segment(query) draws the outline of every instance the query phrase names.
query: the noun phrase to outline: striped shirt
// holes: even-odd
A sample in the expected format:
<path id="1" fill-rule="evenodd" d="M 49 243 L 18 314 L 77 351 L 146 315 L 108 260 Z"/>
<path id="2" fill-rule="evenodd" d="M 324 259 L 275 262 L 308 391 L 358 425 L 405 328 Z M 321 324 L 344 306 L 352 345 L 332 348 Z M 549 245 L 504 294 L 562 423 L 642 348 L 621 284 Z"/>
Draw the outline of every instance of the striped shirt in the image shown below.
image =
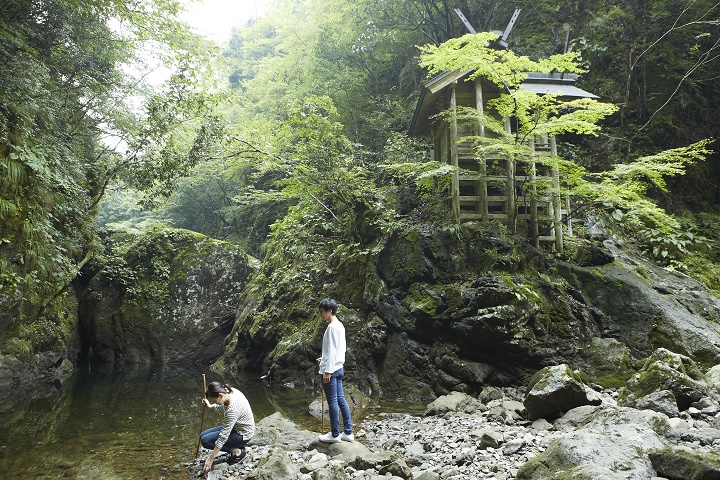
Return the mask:
<path id="1" fill-rule="evenodd" d="M 218 412 L 223 411 L 224 415 L 223 427 L 215 444 L 218 449 L 222 448 L 233 430 L 243 436 L 243 440 L 247 441 L 251 439 L 254 434 L 254 417 L 248 401 L 242 392 L 232 387 L 232 396 L 233 400 L 229 406 L 212 404 L 213 409 Z"/>

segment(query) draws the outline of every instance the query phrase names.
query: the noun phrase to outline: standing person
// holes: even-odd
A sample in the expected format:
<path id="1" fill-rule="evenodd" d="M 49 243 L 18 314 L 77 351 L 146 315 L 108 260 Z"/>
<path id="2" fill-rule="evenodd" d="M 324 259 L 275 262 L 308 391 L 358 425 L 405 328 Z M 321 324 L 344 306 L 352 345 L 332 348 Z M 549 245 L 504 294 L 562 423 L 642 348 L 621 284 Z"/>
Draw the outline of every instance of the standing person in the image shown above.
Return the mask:
<path id="1" fill-rule="evenodd" d="M 322 348 L 322 356 L 316 360 L 319 366 L 319 372 L 322 376 L 322 385 L 329 408 L 329 419 L 331 431 L 324 435 L 319 435 L 318 439 L 323 442 L 330 443 L 336 443 L 342 440 L 349 441 L 354 440 L 350 410 L 343 393 L 344 364 L 346 349 L 345 329 L 342 323 L 336 318 L 337 304 L 334 300 L 327 298 L 321 301 L 319 307 L 320 317 L 328 323 L 323 337 Z M 343 414 L 344 432 L 340 434 L 339 425 L 339 413 Z"/>
<path id="2" fill-rule="evenodd" d="M 225 384 L 218 382 L 212 382 L 207 386 L 206 397 L 203 401 L 204 406 L 215 410 L 224 412 L 224 424 L 203 431 L 200 435 L 200 441 L 203 447 L 212 450 L 211 454 L 206 459 L 203 470 L 203 474 L 207 474 L 212 467 L 214 459 L 220 451 L 231 453 L 228 463 L 236 463 L 246 456 L 245 447 L 254 434 L 254 417 L 248 401 L 242 392 Z"/>

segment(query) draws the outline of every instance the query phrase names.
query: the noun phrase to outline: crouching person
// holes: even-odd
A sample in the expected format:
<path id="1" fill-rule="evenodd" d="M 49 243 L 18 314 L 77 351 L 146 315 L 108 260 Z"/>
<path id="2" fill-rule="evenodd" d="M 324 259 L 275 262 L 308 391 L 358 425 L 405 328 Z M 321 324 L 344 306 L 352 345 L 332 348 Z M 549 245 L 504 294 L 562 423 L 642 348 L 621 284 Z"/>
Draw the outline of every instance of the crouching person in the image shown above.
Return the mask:
<path id="1" fill-rule="evenodd" d="M 233 464 L 245 457 L 245 446 L 254 434 L 254 417 L 248 401 L 241 391 L 219 382 L 212 382 L 207 386 L 206 397 L 203 401 L 204 406 L 215 410 L 224 412 L 224 424 L 203 431 L 200 435 L 200 441 L 203 447 L 212 450 L 205 462 L 202 474 L 207 474 L 212 467 L 215 458 L 220 451 L 229 452 L 230 456 L 228 463 Z"/>

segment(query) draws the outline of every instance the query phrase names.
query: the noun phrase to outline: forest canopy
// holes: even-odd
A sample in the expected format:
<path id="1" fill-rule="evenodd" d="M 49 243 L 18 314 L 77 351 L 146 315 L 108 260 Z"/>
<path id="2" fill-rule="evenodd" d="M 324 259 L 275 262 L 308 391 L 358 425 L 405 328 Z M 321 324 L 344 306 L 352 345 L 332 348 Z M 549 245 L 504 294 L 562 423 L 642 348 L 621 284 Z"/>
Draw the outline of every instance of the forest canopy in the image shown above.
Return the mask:
<path id="1" fill-rule="evenodd" d="M 596 2 L 421 0 L 328 0 L 278 1 L 267 15 L 235 28 L 229 43 L 221 48 L 191 34 L 177 16 L 182 7 L 177 1 L 10 0 L 1 6 L 0 53 L 3 66 L 0 91 L 0 301 L 2 330 L 36 319 L 100 251 L 98 226 L 123 222 L 137 226 L 141 217 L 236 242 L 280 272 L 297 260 L 310 264 L 335 252 L 354 254 L 371 251 L 377 240 L 420 213 L 440 228 L 455 229 L 444 208 L 449 167 L 430 160 L 427 139 L 407 136 L 420 89 L 428 75 L 420 56 L 471 38 L 453 9 L 459 8 L 478 31 L 504 30 L 515 8 L 523 9 L 508 39 L 509 51 L 536 66 L 553 57 L 581 74 L 578 86 L 601 97 L 608 109 L 588 123 L 599 127 L 589 139 L 565 129 L 561 149 L 567 177 L 577 180 L 577 194 L 585 198 L 658 258 L 692 267 L 687 248 L 718 238 L 717 206 L 720 202 L 719 162 L 710 140 L 719 136 L 715 113 L 719 96 L 720 6 L 710 0 L 668 1 L 605 0 Z M 630 196 L 648 212 L 662 215 L 665 223 L 631 222 Z M 463 55 L 471 64 L 437 64 L 434 69 L 473 68 L 473 56 Z M 159 85 L 149 81 L 158 64 L 168 73 Z M 692 235 L 691 239 L 677 234 L 679 225 Z M 678 151 L 695 162 L 678 161 Z M 718 262 L 709 249 L 705 259 Z"/>

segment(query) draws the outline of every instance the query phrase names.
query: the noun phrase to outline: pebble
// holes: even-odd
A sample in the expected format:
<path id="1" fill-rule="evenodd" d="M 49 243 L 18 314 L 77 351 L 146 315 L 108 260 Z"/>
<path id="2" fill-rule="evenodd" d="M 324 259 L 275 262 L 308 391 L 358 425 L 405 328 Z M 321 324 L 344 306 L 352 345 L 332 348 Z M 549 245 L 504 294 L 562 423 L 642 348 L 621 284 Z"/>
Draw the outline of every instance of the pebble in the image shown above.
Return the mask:
<path id="1" fill-rule="evenodd" d="M 503 404 L 512 410 L 513 418 L 492 407 L 480 413 L 449 412 L 442 415 L 423 417 L 394 413 L 379 414 L 364 421 L 356 429 L 356 441 L 360 441 L 372 452 L 392 451 L 397 453 L 412 470 L 414 479 L 471 480 L 478 479 L 513 480 L 524 463 L 542 453 L 552 441 L 567 434 L 572 428 L 556 429 L 555 425 L 543 419 L 530 422 L 515 418 L 518 403 L 523 396 L 516 388 L 497 388 L 505 396 L 489 402 L 498 406 Z M 702 435 L 712 422 L 720 419 L 720 414 L 712 410 L 710 415 L 691 406 L 688 411 L 669 421 L 674 430 L 683 433 L 684 444 L 703 451 L 711 451 L 720 446 L 720 440 Z M 242 462 L 229 466 L 220 458 L 208 479 L 227 480 L 245 477 L 275 446 L 251 446 L 247 448 L 248 454 Z M 309 480 L 315 477 L 313 473 L 325 466 L 344 463 L 339 458 L 331 458 L 316 450 L 287 452 L 300 471 L 296 479 Z M 346 480 L 403 480 L 387 472 L 383 476 L 375 469 L 357 470 L 345 464 Z M 185 465 L 197 477 L 208 450 L 194 462 Z"/>

